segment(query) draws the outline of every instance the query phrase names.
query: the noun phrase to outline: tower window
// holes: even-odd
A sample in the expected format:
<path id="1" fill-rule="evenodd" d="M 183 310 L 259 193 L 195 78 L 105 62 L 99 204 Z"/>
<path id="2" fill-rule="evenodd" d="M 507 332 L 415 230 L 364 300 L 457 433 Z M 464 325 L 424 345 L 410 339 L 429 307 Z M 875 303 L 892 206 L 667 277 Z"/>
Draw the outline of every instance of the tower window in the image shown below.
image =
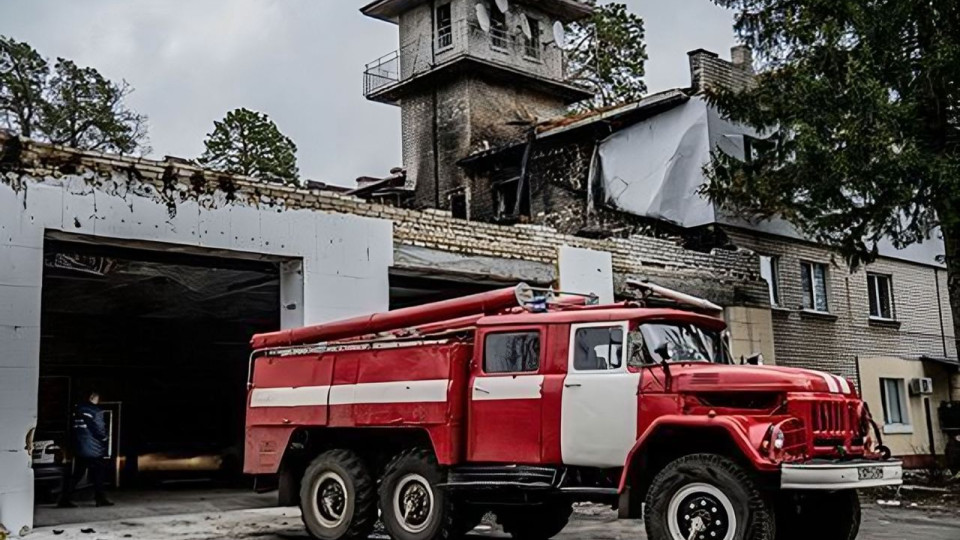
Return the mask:
<path id="1" fill-rule="evenodd" d="M 524 37 L 525 51 L 525 55 L 530 58 L 540 59 L 541 37 L 541 28 L 538 20 L 530 16 L 526 16 L 531 32 L 531 37 L 529 38 Z"/>
<path id="2" fill-rule="evenodd" d="M 453 46 L 451 4 L 447 3 L 436 7 L 436 31 L 438 48 L 442 49 Z"/>
<path id="3" fill-rule="evenodd" d="M 507 48 L 508 40 L 509 35 L 507 29 L 506 14 L 500 11 L 497 7 L 490 10 L 491 27 L 490 32 L 492 46 L 503 49 Z"/>

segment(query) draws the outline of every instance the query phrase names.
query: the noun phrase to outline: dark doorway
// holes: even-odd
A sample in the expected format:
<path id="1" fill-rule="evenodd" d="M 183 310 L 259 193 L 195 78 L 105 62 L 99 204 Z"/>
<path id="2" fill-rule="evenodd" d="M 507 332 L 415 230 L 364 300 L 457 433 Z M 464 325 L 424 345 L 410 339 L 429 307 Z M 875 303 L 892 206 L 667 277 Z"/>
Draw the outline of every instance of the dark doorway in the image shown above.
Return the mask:
<path id="1" fill-rule="evenodd" d="M 60 486 L 56 468 L 66 466 L 67 460 L 55 451 L 66 444 L 70 409 L 86 391 L 97 390 L 110 417 L 113 442 L 109 481 L 120 489 L 181 483 L 211 483 L 218 486 L 246 484 L 241 472 L 249 340 L 253 333 L 274 330 L 280 326 L 280 285 L 279 262 L 192 254 L 152 245 L 149 250 L 49 239 L 45 243 L 42 296 L 39 410 L 34 458 L 38 499 L 54 497 Z"/>

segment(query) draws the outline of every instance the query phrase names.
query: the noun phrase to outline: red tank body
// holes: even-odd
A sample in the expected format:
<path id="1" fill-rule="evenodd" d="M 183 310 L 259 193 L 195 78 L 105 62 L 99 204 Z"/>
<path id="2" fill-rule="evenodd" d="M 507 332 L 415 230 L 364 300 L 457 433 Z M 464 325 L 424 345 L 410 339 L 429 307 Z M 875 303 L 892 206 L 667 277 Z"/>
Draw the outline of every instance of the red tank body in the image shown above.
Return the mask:
<path id="1" fill-rule="evenodd" d="M 835 493 L 900 482 L 900 463 L 887 460 L 867 410 L 850 381 L 828 373 L 772 366 L 734 364 L 728 356 L 720 318 L 684 310 L 644 308 L 626 304 L 606 306 L 555 306 L 543 312 L 518 308 L 530 289 L 510 289 L 307 328 L 255 336 L 248 401 L 244 471 L 253 474 L 281 474 L 281 483 L 310 488 L 299 495 L 309 531 L 330 538 L 321 504 L 310 498 L 319 467 L 346 451 L 357 456 L 389 491 L 397 463 L 410 463 L 419 478 L 436 477 L 422 488 L 436 497 L 446 493 L 494 511 L 499 505 L 535 501 L 550 508 L 577 500 L 598 500 L 617 505 L 624 517 L 636 516 L 646 494 L 662 475 L 681 474 L 671 466 L 684 460 L 705 459 L 703 467 L 745 467 L 757 486 L 783 493 Z M 740 525 L 722 520 L 671 525 L 669 507 L 661 525 L 679 530 L 685 539 L 692 526 L 725 534 Z M 737 505 L 738 492 L 730 486 L 698 495 L 711 504 Z"/>

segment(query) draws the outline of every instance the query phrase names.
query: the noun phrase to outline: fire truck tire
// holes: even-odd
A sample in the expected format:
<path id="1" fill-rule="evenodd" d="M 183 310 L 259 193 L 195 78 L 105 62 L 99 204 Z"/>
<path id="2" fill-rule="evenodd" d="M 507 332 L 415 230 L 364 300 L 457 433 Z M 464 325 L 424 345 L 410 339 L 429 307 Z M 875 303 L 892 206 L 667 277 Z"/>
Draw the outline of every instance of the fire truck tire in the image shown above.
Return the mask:
<path id="1" fill-rule="evenodd" d="M 387 466 L 380 481 L 379 494 L 381 520 L 389 536 L 395 540 L 451 540 L 461 537 L 472 528 L 465 530 L 467 523 L 456 514 L 452 499 L 445 490 L 439 487 L 445 476 L 431 451 L 424 449 L 408 449 L 393 458 Z"/>
<path id="2" fill-rule="evenodd" d="M 839 492 L 783 493 L 777 500 L 777 528 L 779 532 L 778 540 L 853 540 L 857 537 L 861 522 L 861 505 L 855 490 L 837 491 Z"/>
<path id="3" fill-rule="evenodd" d="M 355 540 L 367 538 L 377 522 L 376 487 L 367 467 L 356 454 L 348 450 L 338 449 L 324 452 L 314 459 L 304 473 L 300 493 L 300 505 L 303 520 L 309 534 L 314 538 L 322 540 Z"/>
<path id="4" fill-rule="evenodd" d="M 565 500 L 561 501 L 557 500 L 534 506 L 520 506 L 496 511 L 498 523 L 502 525 L 504 532 L 508 533 L 516 540 L 546 540 L 560 533 L 568 523 L 573 510 L 572 503 Z"/>
<path id="5" fill-rule="evenodd" d="M 679 458 L 665 466 L 653 479 L 646 497 L 644 518 L 647 535 L 650 540 L 686 540 L 690 538 L 709 540 L 774 540 L 776 529 L 774 514 L 768 500 L 758 488 L 750 474 L 731 460 L 715 454 L 694 454 Z M 691 533 L 694 528 L 698 530 L 697 534 Z"/>

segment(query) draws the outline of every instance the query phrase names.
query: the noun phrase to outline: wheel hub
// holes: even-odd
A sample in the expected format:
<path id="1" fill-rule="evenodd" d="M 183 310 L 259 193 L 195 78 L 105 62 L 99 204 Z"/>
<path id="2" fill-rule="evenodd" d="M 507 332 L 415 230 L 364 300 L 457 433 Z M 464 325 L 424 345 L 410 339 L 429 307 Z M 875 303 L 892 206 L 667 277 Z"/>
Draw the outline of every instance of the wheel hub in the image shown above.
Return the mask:
<path id="1" fill-rule="evenodd" d="M 716 487 L 706 484 L 691 484 L 678 491 L 673 497 L 668 508 L 668 526 L 673 540 L 731 540 L 736 532 L 736 519 L 730 499 Z"/>
<path id="2" fill-rule="evenodd" d="M 410 533 L 419 533 L 428 527 L 433 511 L 434 503 L 433 494 L 426 479 L 419 475 L 408 475 L 400 480 L 397 484 L 394 498 L 395 510 L 401 527 Z"/>
<path id="3" fill-rule="evenodd" d="M 330 528 L 338 526 L 344 520 L 347 499 L 345 486 L 342 479 L 334 472 L 326 472 L 318 478 L 316 490 L 317 495 L 316 506 L 319 520 L 323 526 Z"/>

